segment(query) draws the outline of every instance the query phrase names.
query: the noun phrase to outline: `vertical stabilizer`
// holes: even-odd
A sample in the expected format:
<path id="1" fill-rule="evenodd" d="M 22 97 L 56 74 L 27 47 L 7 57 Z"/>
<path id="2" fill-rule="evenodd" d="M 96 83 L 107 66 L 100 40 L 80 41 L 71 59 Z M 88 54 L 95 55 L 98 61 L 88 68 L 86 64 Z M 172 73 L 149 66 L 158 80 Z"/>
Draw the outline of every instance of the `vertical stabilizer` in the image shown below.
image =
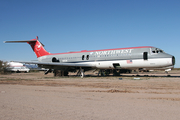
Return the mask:
<path id="1" fill-rule="evenodd" d="M 49 55 L 50 53 L 45 50 L 43 46 L 45 46 L 38 41 L 38 37 L 37 35 L 36 39 L 34 39 L 26 43 L 30 44 L 30 45 L 38 58 L 39 57 L 46 55 Z"/>

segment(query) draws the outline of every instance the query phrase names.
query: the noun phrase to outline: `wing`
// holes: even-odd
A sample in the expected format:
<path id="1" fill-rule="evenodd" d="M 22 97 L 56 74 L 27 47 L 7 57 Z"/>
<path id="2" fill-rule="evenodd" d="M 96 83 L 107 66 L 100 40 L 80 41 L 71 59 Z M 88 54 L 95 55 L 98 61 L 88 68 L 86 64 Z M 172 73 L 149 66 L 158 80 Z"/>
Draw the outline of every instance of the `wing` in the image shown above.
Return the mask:
<path id="1" fill-rule="evenodd" d="M 55 63 L 43 62 L 33 62 L 19 61 L 15 61 L 18 62 L 28 64 L 36 64 L 44 66 L 49 66 L 49 67 L 53 66 L 56 67 L 54 66 L 59 67 L 57 66 L 62 67 L 90 67 L 94 68 L 97 66 L 95 64 L 89 63 L 59 63 L 53 62 Z"/>

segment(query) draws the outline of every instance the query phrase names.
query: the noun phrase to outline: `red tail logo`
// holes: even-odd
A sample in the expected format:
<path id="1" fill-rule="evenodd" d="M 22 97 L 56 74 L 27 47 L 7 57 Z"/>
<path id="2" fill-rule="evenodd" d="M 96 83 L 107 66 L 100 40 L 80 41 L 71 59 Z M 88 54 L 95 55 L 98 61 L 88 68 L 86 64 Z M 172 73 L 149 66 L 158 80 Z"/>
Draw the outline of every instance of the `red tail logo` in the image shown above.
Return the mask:
<path id="1" fill-rule="evenodd" d="M 42 46 L 39 42 L 37 42 L 35 47 L 36 51 L 40 51 Z"/>

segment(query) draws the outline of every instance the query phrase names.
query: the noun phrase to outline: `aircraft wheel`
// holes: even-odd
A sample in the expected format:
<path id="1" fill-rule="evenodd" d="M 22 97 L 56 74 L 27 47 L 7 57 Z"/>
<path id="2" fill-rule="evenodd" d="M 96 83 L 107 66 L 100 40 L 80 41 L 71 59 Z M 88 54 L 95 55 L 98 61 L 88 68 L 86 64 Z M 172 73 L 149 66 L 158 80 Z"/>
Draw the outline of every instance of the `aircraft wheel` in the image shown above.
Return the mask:
<path id="1" fill-rule="evenodd" d="M 113 70 L 113 76 L 119 76 L 120 74 L 121 73 L 117 72 L 117 70 Z"/>
<path id="2" fill-rule="evenodd" d="M 81 78 L 85 77 L 84 76 L 84 72 L 81 72 Z"/>
<path id="3" fill-rule="evenodd" d="M 64 76 L 68 76 L 68 71 L 64 71 Z"/>

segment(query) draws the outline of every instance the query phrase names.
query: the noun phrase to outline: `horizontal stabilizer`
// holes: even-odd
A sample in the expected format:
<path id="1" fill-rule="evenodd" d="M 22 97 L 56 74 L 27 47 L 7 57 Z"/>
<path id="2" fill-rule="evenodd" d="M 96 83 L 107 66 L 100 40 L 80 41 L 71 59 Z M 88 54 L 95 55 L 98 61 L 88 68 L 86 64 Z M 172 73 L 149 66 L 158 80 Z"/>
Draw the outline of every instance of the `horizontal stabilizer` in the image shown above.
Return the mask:
<path id="1" fill-rule="evenodd" d="M 37 57 L 46 56 L 44 55 L 49 55 L 51 54 L 44 49 L 44 45 L 40 42 L 38 40 L 38 36 L 36 36 L 36 39 L 27 40 L 19 41 L 4 41 L 4 43 L 27 43 L 31 46 Z"/>
<path id="2" fill-rule="evenodd" d="M 38 40 L 25 40 L 23 41 L 4 41 L 4 43 L 21 43 L 34 42 Z"/>

